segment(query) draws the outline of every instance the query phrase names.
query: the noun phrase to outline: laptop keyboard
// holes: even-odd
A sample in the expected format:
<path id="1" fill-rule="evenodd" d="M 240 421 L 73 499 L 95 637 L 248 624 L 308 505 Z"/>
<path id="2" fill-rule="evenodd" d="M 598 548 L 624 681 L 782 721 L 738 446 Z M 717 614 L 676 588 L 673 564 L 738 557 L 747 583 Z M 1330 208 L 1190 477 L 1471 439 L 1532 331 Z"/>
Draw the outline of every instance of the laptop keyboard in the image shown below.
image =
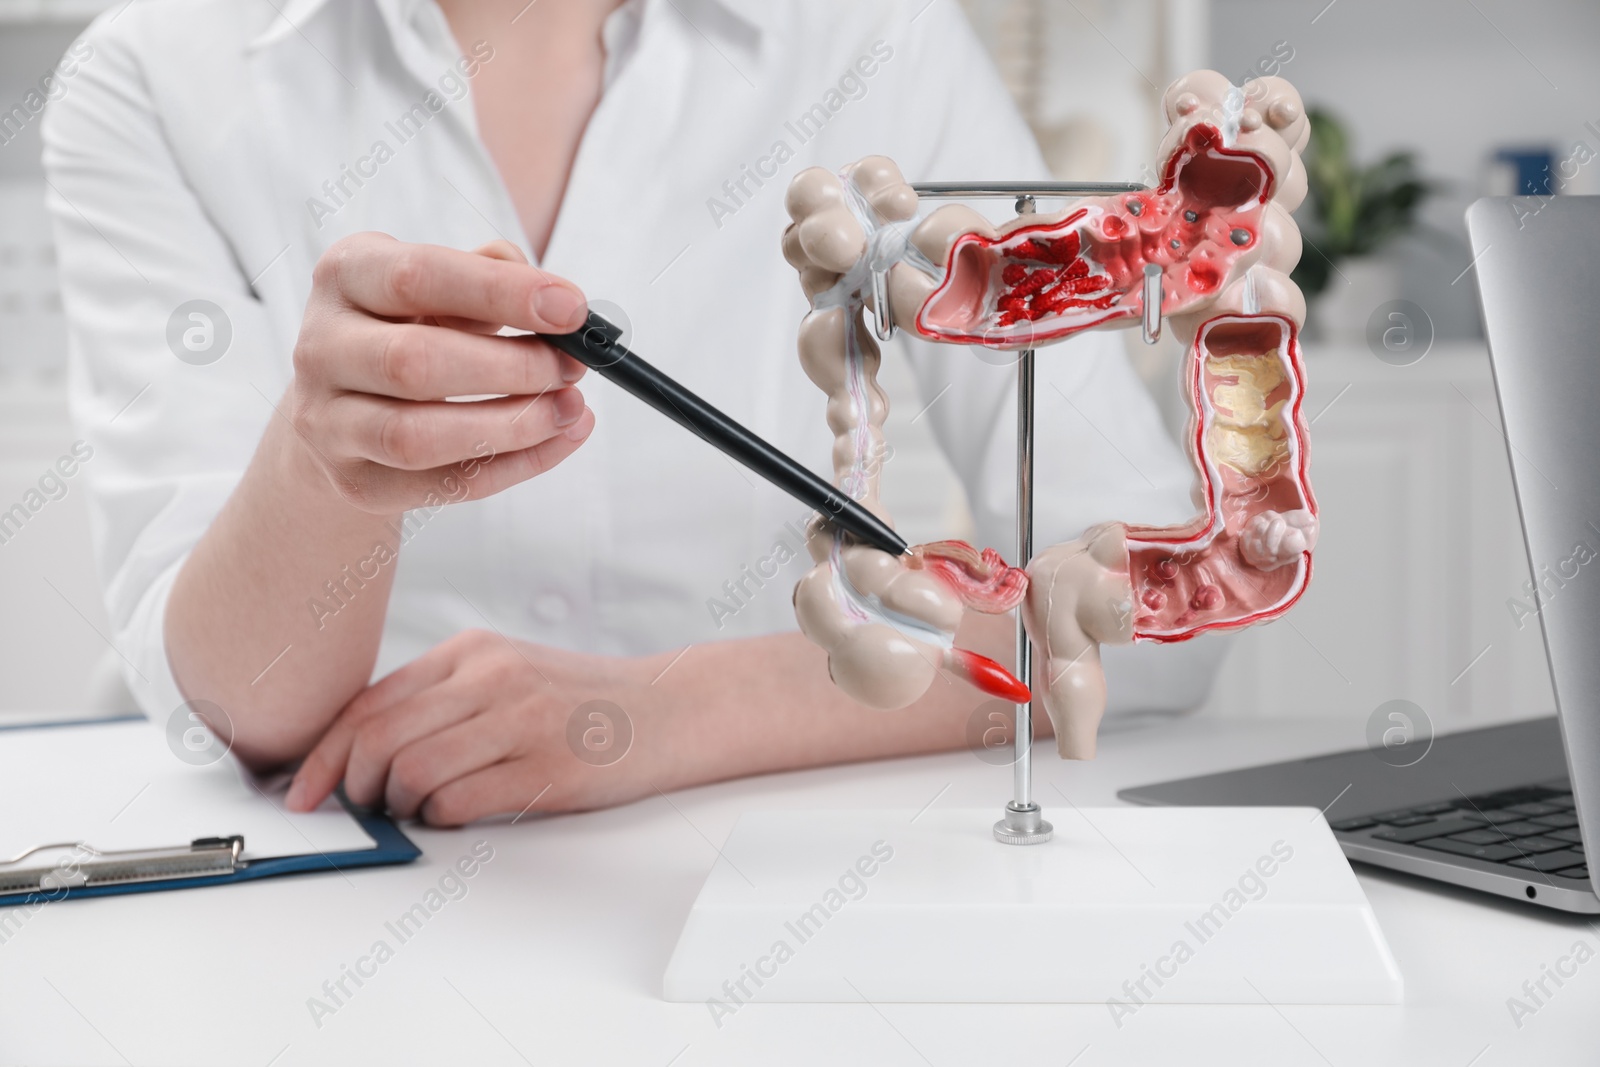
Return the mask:
<path id="1" fill-rule="evenodd" d="M 1398 843 L 1562 877 L 1588 880 L 1589 875 L 1571 793 L 1564 788 L 1530 786 L 1333 822 L 1330 827 L 1338 833 L 1364 833 L 1367 839 Z"/>

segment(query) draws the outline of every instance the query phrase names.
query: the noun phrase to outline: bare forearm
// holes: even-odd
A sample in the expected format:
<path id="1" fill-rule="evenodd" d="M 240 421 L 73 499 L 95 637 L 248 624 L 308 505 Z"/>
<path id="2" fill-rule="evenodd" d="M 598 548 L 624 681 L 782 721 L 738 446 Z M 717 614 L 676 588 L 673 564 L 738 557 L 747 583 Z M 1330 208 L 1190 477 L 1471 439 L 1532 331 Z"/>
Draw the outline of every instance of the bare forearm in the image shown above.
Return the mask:
<path id="1" fill-rule="evenodd" d="M 166 644 L 175 677 L 186 698 L 209 700 L 224 709 L 233 727 L 233 749 L 250 763 L 269 766 L 303 756 L 344 704 L 366 685 L 374 665 L 395 567 L 385 554 L 399 551 L 390 518 L 360 511 L 339 496 L 284 418 L 275 417 L 234 494 L 184 565 L 173 588 L 166 615 Z"/>
<path id="2" fill-rule="evenodd" d="M 674 787 L 747 775 L 839 763 L 950 750 L 965 745 L 967 725 L 975 708 L 994 699 L 943 673 L 924 697 L 903 710 L 881 711 L 861 706 L 836 688 L 828 677 L 826 655 L 796 632 L 691 648 L 655 685 L 669 690 L 667 704 L 673 707 L 654 728 L 657 738 L 638 741 L 658 748 L 654 759 Z M 1009 663 L 1014 651 L 1014 620 L 968 613 L 957 643 Z"/>

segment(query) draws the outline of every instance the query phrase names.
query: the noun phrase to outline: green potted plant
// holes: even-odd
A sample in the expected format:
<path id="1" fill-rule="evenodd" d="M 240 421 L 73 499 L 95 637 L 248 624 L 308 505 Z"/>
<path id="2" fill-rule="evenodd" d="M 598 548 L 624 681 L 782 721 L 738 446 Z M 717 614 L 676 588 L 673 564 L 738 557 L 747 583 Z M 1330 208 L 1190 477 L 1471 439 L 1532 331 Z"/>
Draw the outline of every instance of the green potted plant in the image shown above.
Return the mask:
<path id="1" fill-rule="evenodd" d="M 1303 154 L 1308 184 L 1308 198 L 1296 214 L 1306 245 L 1292 276 L 1310 304 L 1308 323 L 1317 335 L 1333 340 L 1356 340 L 1364 335 L 1366 320 L 1374 308 L 1397 295 L 1399 280 L 1396 265 L 1377 254 L 1398 238 L 1418 228 L 1417 208 L 1437 186 L 1420 176 L 1413 153 L 1398 150 L 1367 166 L 1353 160 L 1348 132 L 1343 124 L 1326 110 L 1309 109 L 1310 137 Z"/>

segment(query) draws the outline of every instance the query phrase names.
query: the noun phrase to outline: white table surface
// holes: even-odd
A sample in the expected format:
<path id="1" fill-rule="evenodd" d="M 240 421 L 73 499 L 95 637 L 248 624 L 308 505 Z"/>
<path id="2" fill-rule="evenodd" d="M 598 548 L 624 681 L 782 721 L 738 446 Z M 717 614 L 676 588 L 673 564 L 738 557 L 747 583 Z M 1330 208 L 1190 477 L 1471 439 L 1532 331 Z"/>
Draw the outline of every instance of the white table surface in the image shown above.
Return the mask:
<path id="1" fill-rule="evenodd" d="M 1000 806 L 1009 791 L 1009 772 L 962 753 L 727 783 L 588 815 L 485 825 L 455 831 L 407 830 L 426 854 L 413 865 L 197 890 L 51 904 L 0 943 L 0 1064 L 239 1064 L 251 1067 L 368 1063 L 597 1064 L 687 1067 L 711 1064 L 1076 1064 L 1446 1065 L 1450 1067 L 1600 1062 L 1600 961 L 1589 960 L 1534 1014 L 1515 1023 L 1506 1002 L 1580 941 L 1600 949 L 1600 929 L 1580 919 L 1356 868 L 1407 981 L 1404 1007 L 1147 1006 L 1117 1027 L 1105 1005 L 747 1005 L 718 1029 L 704 1005 L 665 1004 L 660 997 L 661 975 L 692 901 L 736 817 L 750 807 Z M 1245 722 L 1196 718 L 1110 732 L 1092 764 L 1063 764 L 1041 751 L 1038 792 L 1044 805 L 1109 805 L 1122 786 L 1362 744 L 1360 722 Z M 495 857 L 361 985 L 337 1012 L 315 1023 L 307 1001 L 381 939 L 397 943 L 384 924 L 418 903 L 451 864 L 483 840 Z"/>

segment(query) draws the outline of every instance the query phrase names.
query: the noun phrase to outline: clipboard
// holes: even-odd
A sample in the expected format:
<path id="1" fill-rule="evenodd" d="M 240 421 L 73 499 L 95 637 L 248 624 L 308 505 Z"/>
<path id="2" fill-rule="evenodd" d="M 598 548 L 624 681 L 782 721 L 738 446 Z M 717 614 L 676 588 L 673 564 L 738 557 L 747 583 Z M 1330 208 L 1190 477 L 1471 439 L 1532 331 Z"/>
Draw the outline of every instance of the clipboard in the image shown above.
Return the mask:
<path id="1" fill-rule="evenodd" d="M 284 875 L 408 863 L 422 853 L 387 816 L 354 809 L 340 794 L 311 814 L 288 813 L 277 794 L 223 752 L 198 756 L 182 743 L 198 722 L 177 721 L 166 731 L 139 716 L 0 728 L 0 887 L 0 909 L 62 900 L 220 885 Z M 57 788 L 68 775 L 77 785 L 69 791 Z"/>

